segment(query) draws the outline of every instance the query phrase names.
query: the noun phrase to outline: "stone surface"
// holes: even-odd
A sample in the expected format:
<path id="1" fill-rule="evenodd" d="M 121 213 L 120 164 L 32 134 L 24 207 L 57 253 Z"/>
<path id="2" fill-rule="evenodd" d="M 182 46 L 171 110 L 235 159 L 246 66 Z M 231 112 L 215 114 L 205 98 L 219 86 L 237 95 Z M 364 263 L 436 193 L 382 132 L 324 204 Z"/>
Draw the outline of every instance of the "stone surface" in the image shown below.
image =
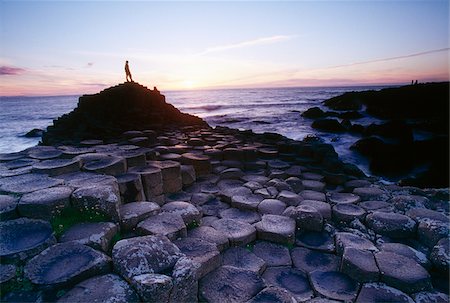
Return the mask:
<path id="1" fill-rule="evenodd" d="M 200 224 L 202 215 L 200 211 L 196 207 L 191 204 L 187 202 L 179 201 L 175 201 L 166 204 L 161 207 L 161 211 L 164 213 L 177 214 L 181 216 L 183 220 L 186 225 L 196 224 Z"/>
<path id="2" fill-rule="evenodd" d="M 108 256 L 85 245 L 73 242 L 57 244 L 48 248 L 30 260 L 24 268 L 24 276 L 29 279 L 35 284 L 40 286 L 61 287 L 69 286 L 73 284 L 94 276 L 104 274 L 110 271 L 110 266 L 111 260 Z"/>
<path id="3" fill-rule="evenodd" d="M 21 175 L 15 176 L 10 177 L 0 178 L 0 190 L 7 193 L 18 194 L 23 194 L 59 185 L 63 184 L 63 180 L 52 178 L 45 175 L 39 174 L 25 174 Z"/>
<path id="4" fill-rule="evenodd" d="M 422 291 L 424 292 L 420 292 L 413 294 L 412 293 L 412 297 L 416 303 L 431 303 L 429 302 L 436 303 L 444 303 L 449 302 L 449 298 L 450 299 L 448 294 L 442 293 L 435 291 Z"/>
<path id="5" fill-rule="evenodd" d="M 184 302 L 197 302 L 198 298 L 198 280 L 197 276 L 198 268 L 196 263 L 189 258 L 185 257 L 181 257 L 176 263 L 173 269 L 172 274 L 173 282 L 174 286 L 171 294 L 169 302 L 173 303 Z"/>
<path id="6" fill-rule="evenodd" d="M 248 223 L 236 220 L 230 219 L 221 219 L 213 222 L 210 226 L 221 232 L 227 236 L 231 246 L 236 246 L 245 245 L 255 240 L 256 238 L 256 230 L 253 226 Z"/>
<path id="7" fill-rule="evenodd" d="M 350 247 L 362 250 L 372 251 L 373 252 L 377 252 L 378 250 L 370 240 L 361 237 L 347 232 L 339 232 L 335 234 L 335 242 L 336 248 L 338 255 L 343 255 L 344 249 Z"/>
<path id="8" fill-rule="evenodd" d="M 47 174 L 50 176 L 55 176 L 68 173 L 74 172 L 80 170 L 81 164 L 78 159 L 74 158 L 75 159 L 57 159 L 45 160 L 41 162 L 34 164 L 32 171 L 36 173 L 40 173 Z"/>
<path id="9" fill-rule="evenodd" d="M 199 285 L 200 295 L 200 299 L 209 302 L 245 302 L 249 300 L 262 290 L 264 287 L 264 283 L 261 277 L 251 271 L 227 266 L 223 266 L 201 279 Z"/>
<path id="10" fill-rule="evenodd" d="M 56 242 L 51 225 L 47 221 L 24 218 L 20 218 L 18 219 L 0 222 L 0 232 L 1 236 L 0 241 L 0 257 L 3 263 L 5 261 L 23 261 L 39 253 Z"/>
<path id="11" fill-rule="evenodd" d="M 300 196 L 293 192 L 287 190 L 283 190 L 278 194 L 277 199 L 285 203 L 286 203 L 287 206 L 296 206 L 300 203 L 302 199 Z"/>
<path id="12" fill-rule="evenodd" d="M 357 303 L 370 303 L 387 302 L 410 303 L 414 303 L 414 301 L 406 294 L 399 290 L 395 288 L 390 287 L 383 283 L 367 283 L 363 285 L 358 296 L 356 300 Z"/>
<path id="13" fill-rule="evenodd" d="M 366 218 L 367 226 L 379 234 L 388 236 L 394 238 L 406 238 L 414 236 L 416 229 L 416 222 L 407 216 L 396 213 L 376 212 L 369 214 Z"/>
<path id="14" fill-rule="evenodd" d="M 288 267 L 268 267 L 262 276 L 267 285 L 279 287 L 287 290 L 297 301 L 302 302 L 313 297 L 313 292 L 309 284 L 308 277 L 302 272 L 294 268 Z"/>
<path id="15" fill-rule="evenodd" d="M 282 245 L 264 241 L 256 242 L 253 248 L 253 253 L 260 258 L 263 259 L 268 267 L 281 266 L 291 266 L 292 263 L 290 254 L 288 248 Z"/>
<path id="16" fill-rule="evenodd" d="M 330 203 L 337 204 L 347 204 L 358 203 L 361 199 L 358 195 L 349 193 L 332 193 L 328 195 L 328 200 Z"/>
<path id="17" fill-rule="evenodd" d="M 59 303 L 86 302 L 103 302 L 107 303 L 126 302 L 140 302 L 139 296 L 137 294 L 130 285 L 118 276 L 113 274 L 104 275 L 93 277 L 76 285 L 61 297 L 57 302 Z"/>
<path id="18" fill-rule="evenodd" d="M 229 242 L 227 236 L 223 233 L 209 226 L 201 226 L 196 228 L 195 228 L 188 231 L 187 236 L 190 238 L 195 238 L 204 240 L 209 242 L 215 244 L 217 248 L 219 251 L 223 251 L 229 247 Z"/>
<path id="19" fill-rule="evenodd" d="M 127 173 L 122 175 L 117 176 L 117 180 L 119 188 L 121 199 L 123 203 L 127 203 L 139 201 L 145 201 L 145 196 L 141 179 L 140 175 L 136 173 Z"/>
<path id="20" fill-rule="evenodd" d="M 134 276 L 132 280 L 132 284 L 135 288 L 144 302 L 169 302 L 170 296 L 173 286 L 173 281 L 171 277 L 165 275 L 159 274 L 153 274 L 145 274 Z"/>
<path id="21" fill-rule="evenodd" d="M 262 214 L 266 214 L 281 215 L 286 208 L 286 204 L 283 202 L 279 200 L 275 199 L 264 199 L 259 203 L 258 208 L 258 212 Z"/>
<path id="22" fill-rule="evenodd" d="M 376 261 L 380 270 L 381 276 L 381 281 L 391 286 L 399 289 L 408 293 L 412 293 L 432 288 L 431 287 L 431 281 L 430 276 L 426 270 L 423 267 L 413 260 L 394 253 L 381 251 L 381 252 L 375 254 Z"/>
<path id="23" fill-rule="evenodd" d="M 140 201 L 142 202 L 134 202 L 125 204 L 120 206 L 119 210 L 120 216 L 120 225 L 123 230 L 126 231 L 134 229 L 138 223 L 151 216 L 159 213 L 160 209 L 159 205 L 154 202 Z"/>
<path id="24" fill-rule="evenodd" d="M 139 275 L 151 273 L 162 273 L 172 269 L 178 260 L 182 255 L 179 249 L 164 236 L 157 235 L 151 236 L 136 237 L 119 241 L 113 246 L 112 255 L 115 271 L 117 272 L 129 282 L 132 278 Z"/>
<path id="25" fill-rule="evenodd" d="M 389 198 L 385 192 L 383 190 L 376 187 L 358 187 L 353 190 L 353 193 L 361 198 L 361 201 L 374 200 L 387 201 Z"/>
<path id="26" fill-rule="evenodd" d="M 77 157 L 81 161 L 82 169 L 86 171 L 115 176 L 117 176 L 125 173 L 127 170 L 126 160 L 124 158 L 116 156 L 98 153 L 94 153 L 90 154 L 84 154 Z"/>
<path id="27" fill-rule="evenodd" d="M 340 259 L 335 255 L 328 253 L 321 252 L 301 247 L 296 247 L 291 251 L 292 259 L 294 266 L 299 269 L 306 273 L 310 273 L 316 270 L 327 271 L 334 271 L 339 269 Z"/>
<path id="28" fill-rule="evenodd" d="M 212 167 L 211 166 L 210 159 L 208 156 L 191 153 L 183 153 L 181 159 L 181 163 L 185 165 L 191 165 L 194 167 L 197 178 L 198 177 L 202 176 L 207 175 L 211 172 Z"/>
<path id="29" fill-rule="evenodd" d="M 223 202 L 218 199 L 215 198 L 208 201 L 200 207 L 204 216 L 214 216 L 218 217 L 220 214 L 220 212 L 226 209 L 230 208 L 229 204 Z"/>
<path id="30" fill-rule="evenodd" d="M 251 210 L 257 210 L 259 204 L 263 199 L 262 195 L 257 195 L 253 194 L 249 193 L 251 194 L 243 195 L 233 195 L 231 198 L 231 206 L 235 207 L 235 208 Z"/>
<path id="31" fill-rule="evenodd" d="M 372 252 L 353 248 L 350 247 L 345 249 L 342 257 L 342 261 L 340 270 L 359 282 L 373 282 L 378 281 L 379 277 L 379 270 L 376 263 Z"/>
<path id="32" fill-rule="evenodd" d="M 273 286 L 268 286 L 270 287 L 265 288 L 249 301 L 247 302 L 250 303 L 270 303 L 274 302 L 281 303 L 291 303 L 295 302 L 293 297 L 290 292 L 289 292 L 285 289 Z"/>
<path id="33" fill-rule="evenodd" d="M 120 203 L 120 194 L 118 188 L 110 185 L 95 185 L 88 187 L 82 187 L 75 190 L 72 194 L 72 205 L 76 208 L 82 210 L 88 210 L 101 213 L 111 218 L 114 222 L 118 222 L 120 219 L 119 209 Z"/>
<path id="34" fill-rule="evenodd" d="M 280 243 L 294 243 L 295 239 L 295 221 L 292 219 L 287 217 L 275 215 L 263 215 L 261 221 L 256 223 L 255 226 L 257 231 L 258 239 L 270 241 Z"/>
<path id="35" fill-rule="evenodd" d="M 417 233 L 419 241 L 430 248 L 434 247 L 434 246 L 439 240 L 443 238 L 448 237 L 450 229 L 448 222 L 444 222 L 432 220 L 422 220 L 418 225 L 417 229 Z"/>
<path id="36" fill-rule="evenodd" d="M 333 207 L 333 219 L 337 222 L 350 222 L 354 220 L 354 219 L 363 220 L 365 216 L 366 212 L 363 208 L 356 205 L 350 204 L 338 204 L 334 206 Z"/>
<path id="37" fill-rule="evenodd" d="M 405 212 L 412 209 L 423 208 L 425 208 L 425 205 L 428 204 L 428 199 L 425 197 L 414 195 L 400 195 L 393 197 L 390 201 L 393 206 L 398 210 Z"/>
<path id="38" fill-rule="evenodd" d="M 248 210 L 242 209 L 232 208 L 228 208 L 228 209 L 221 211 L 219 214 L 220 217 L 226 219 L 232 219 L 242 221 L 251 224 L 255 223 L 261 220 L 261 216 L 256 212 Z"/>
<path id="39" fill-rule="evenodd" d="M 325 194 L 321 192 L 310 190 L 304 190 L 300 192 L 299 195 L 302 199 L 303 200 L 314 200 L 326 202 L 327 200 L 327 199 Z"/>
<path id="40" fill-rule="evenodd" d="M 393 211 L 393 209 L 390 203 L 383 201 L 365 201 L 358 204 L 358 205 L 367 211 L 367 212 L 380 211 L 384 210 Z"/>
<path id="41" fill-rule="evenodd" d="M 432 221 L 449 222 L 450 219 L 442 213 L 440 212 L 424 208 L 414 208 L 406 212 L 406 215 L 413 219 L 417 222 L 419 223 L 424 220 Z"/>
<path id="42" fill-rule="evenodd" d="M 252 252 L 242 247 L 232 247 L 224 252 L 223 257 L 223 266 L 230 266 L 247 270 L 260 274 L 266 269 L 266 265 L 265 261 Z"/>
<path id="43" fill-rule="evenodd" d="M 152 201 L 152 198 L 156 197 L 163 194 L 163 182 L 161 170 L 157 168 L 150 166 L 142 166 L 138 167 L 134 167 L 129 170 L 129 172 L 138 173 L 141 177 L 142 182 L 146 200 Z"/>
<path id="44" fill-rule="evenodd" d="M 450 242 L 449 238 L 442 238 L 442 239 L 437 242 L 437 243 L 433 248 L 430 255 L 430 259 L 437 270 L 444 272 L 448 272 L 450 267 L 450 254 L 449 250 Z"/>
<path id="45" fill-rule="evenodd" d="M 66 242 L 75 242 L 87 245 L 95 249 L 105 251 L 103 252 L 108 253 L 111 247 L 111 243 L 114 236 L 118 233 L 119 229 L 117 225 L 113 223 L 109 222 L 97 222 L 93 223 L 83 222 L 74 225 L 64 232 L 61 236 L 59 242 L 63 243 Z"/>
<path id="46" fill-rule="evenodd" d="M 0 193 L 0 221 L 4 221 L 16 218 L 18 216 L 17 211 L 16 211 L 19 199 L 13 196 L 5 195 L 1 195 Z"/>
<path id="47" fill-rule="evenodd" d="M 319 251 L 328 252 L 335 252 L 335 243 L 334 239 L 328 232 L 324 231 L 319 232 L 309 231 L 303 231 L 297 233 L 296 240 L 296 245 L 300 246 Z"/>
<path id="48" fill-rule="evenodd" d="M 318 270 L 310 273 L 310 279 L 312 286 L 316 292 L 325 297 L 337 300 L 348 301 L 352 301 L 356 299 L 358 292 L 359 287 L 359 283 L 352 279 L 347 275 L 340 272 L 334 271 L 320 271 Z"/>
<path id="49" fill-rule="evenodd" d="M 66 185 L 74 188 L 87 187 L 95 185 L 104 185 L 117 186 L 117 180 L 114 176 L 104 175 L 88 172 L 75 172 L 58 176 L 58 178 L 63 179 Z"/>
<path id="50" fill-rule="evenodd" d="M 392 252 L 405 257 L 412 259 L 427 269 L 431 266 L 430 262 L 425 254 L 407 245 L 399 243 L 382 243 L 379 248 L 383 251 Z"/>
<path id="51" fill-rule="evenodd" d="M 182 182 L 183 186 L 187 186 L 193 184 L 196 180 L 196 176 L 194 167 L 191 165 L 181 165 L 181 174 Z"/>
<path id="52" fill-rule="evenodd" d="M 40 190 L 23 195 L 20 200 L 18 206 L 18 210 L 21 215 L 27 217 L 46 220 L 49 220 L 66 208 L 70 206 L 70 199 L 73 189 L 66 186 L 58 186 Z"/>
<path id="53" fill-rule="evenodd" d="M 163 213 L 158 214 L 150 217 L 139 223 L 136 228 L 137 232 L 142 235 L 160 235 L 168 237 L 171 241 L 181 237 L 186 237 L 187 233 L 186 227 L 182 218 L 179 214 Z"/>
<path id="54" fill-rule="evenodd" d="M 321 231 L 323 228 L 323 220 L 322 216 L 317 209 L 311 206 L 305 205 L 299 205 L 292 210 L 289 216 L 295 220 L 297 228 L 301 230 Z"/>
<path id="55" fill-rule="evenodd" d="M 180 163 L 175 161 L 167 160 L 165 161 L 149 161 L 146 163 L 150 166 L 155 167 L 161 170 L 162 177 L 163 181 L 163 189 L 164 193 L 174 193 L 180 191 L 182 188 L 181 170 Z"/>
<path id="56" fill-rule="evenodd" d="M 16 271 L 17 269 L 15 265 L 9 264 L 0 264 L 0 285 L 5 283 L 9 281 L 15 277 L 16 275 Z"/>
<path id="57" fill-rule="evenodd" d="M 321 214 L 322 218 L 327 220 L 331 219 L 332 215 L 331 207 L 330 204 L 322 201 L 310 200 L 304 200 L 299 204 L 302 205 L 306 205 L 314 208 Z"/>
<path id="58" fill-rule="evenodd" d="M 314 180 L 304 180 L 303 179 L 302 184 L 305 190 L 312 190 L 320 192 L 323 192 L 325 189 L 326 184 L 322 182 Z"/>

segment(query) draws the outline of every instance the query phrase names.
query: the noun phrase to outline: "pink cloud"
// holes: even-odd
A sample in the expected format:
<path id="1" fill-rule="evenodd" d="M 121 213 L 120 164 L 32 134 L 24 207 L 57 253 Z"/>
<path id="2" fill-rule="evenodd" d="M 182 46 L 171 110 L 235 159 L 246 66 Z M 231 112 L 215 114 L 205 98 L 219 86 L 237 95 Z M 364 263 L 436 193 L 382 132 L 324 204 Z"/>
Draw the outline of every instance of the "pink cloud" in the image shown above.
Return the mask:
<path id="1" fill-rule="evenodd" d="M 0 75 L 19 75 L 25 73 L 26 71 L 25 69 L 9 66 L 0 66 Z"/>

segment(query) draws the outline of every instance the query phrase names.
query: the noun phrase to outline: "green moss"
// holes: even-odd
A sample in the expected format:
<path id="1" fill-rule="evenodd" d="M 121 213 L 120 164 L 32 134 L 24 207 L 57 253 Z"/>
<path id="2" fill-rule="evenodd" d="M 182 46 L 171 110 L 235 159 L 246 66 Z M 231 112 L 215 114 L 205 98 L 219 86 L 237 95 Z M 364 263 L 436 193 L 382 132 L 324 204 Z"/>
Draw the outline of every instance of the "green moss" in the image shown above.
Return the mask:
<path id="1" fill-rule="evenodd" d="M 34 286 L 30 280 L 24 277 L 23 272 L 23 266 L 18 266 L 16 269 L 16 276 L 12 279 L 6 283 L 1 285 L 0 290 L 0 297 L 2 297 L 8 293 L 14 291 L 32 291 L 34 288 Z"/>
<path id="2" fill-rule="evenodd" d="M 190 230 L 200 226 L 199 222 L 198 222 L 194 220 L 194 221 L 189 224 L 186 226 L 188 230 Z"/>

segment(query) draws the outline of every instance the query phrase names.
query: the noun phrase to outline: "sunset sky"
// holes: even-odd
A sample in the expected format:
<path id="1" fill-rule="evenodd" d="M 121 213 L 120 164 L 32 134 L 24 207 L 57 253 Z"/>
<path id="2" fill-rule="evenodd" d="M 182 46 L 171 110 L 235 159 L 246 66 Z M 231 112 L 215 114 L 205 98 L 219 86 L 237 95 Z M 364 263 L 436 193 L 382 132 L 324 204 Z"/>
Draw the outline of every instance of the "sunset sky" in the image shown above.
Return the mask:
<path id="1" fill-rule="evenodd" d="M 413 78 L 421 82 L 449 80 L 449 1 L 295 1 L 267 2 L 251 1 L 207 2 L 93 1 L 0 1 L 0 95 L 52 95 L 92 93 L 125 80 L 124 63 L 128 59 L 133 77 L 137 82 L 150 87 L 156 86 L 161 90 L 209 88 L 311 86 L 336 86 L 410 83 Z"/>

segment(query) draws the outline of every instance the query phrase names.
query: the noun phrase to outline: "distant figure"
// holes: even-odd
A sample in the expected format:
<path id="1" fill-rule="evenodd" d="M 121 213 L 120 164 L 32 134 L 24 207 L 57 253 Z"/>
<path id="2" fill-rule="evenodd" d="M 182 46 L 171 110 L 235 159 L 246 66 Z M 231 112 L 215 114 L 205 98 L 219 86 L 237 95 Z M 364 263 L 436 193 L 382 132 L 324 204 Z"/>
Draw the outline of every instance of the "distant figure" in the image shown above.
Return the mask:
<path id="1" fill-rule="evenodd" d="M 129 78 L 131 82 L 133 82 L 131 73 L 129 68 L 128 61 L 128 59 L 125 64 L 126 81 L 127 82 L 129 82 Z"/>
<path id="2" fill-rule="evenodd" d="M 157 90 L 156 86 L 154 86 L 153 91 L 158 92 L 159 94 L 158 88 Z"/>
<path id="3" fill-rule="evenodd" d="M 411 83 L 412 86 L 414 84 L 414 80 L 412 80 Z"/>
<path id="4" fill-rule="evenodd" d="M 419 84 L 418 83 L 418 80 L 415 80 L 414 86 L 415 85 Z"/>

